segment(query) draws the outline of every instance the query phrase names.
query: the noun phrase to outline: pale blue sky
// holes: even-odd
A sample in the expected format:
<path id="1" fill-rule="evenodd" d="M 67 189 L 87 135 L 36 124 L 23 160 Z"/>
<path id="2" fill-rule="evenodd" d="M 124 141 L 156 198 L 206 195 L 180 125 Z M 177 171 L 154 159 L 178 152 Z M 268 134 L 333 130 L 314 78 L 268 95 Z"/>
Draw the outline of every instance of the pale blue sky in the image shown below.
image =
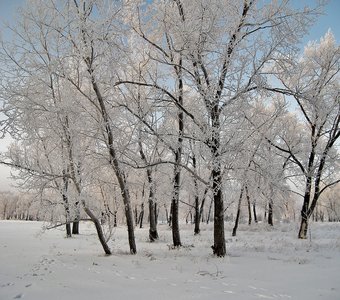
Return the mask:
<path id="1" fill-rule="evenodd" d="M 330 0 L 325 9 L 325 15 L 321 16 L 315 25 L 311 28 L 310 32 L 311 33 L 304 38 L 304 43 L 310 40 L 319 40 L 321 36 L 323 36 L 330 27 L 338 43 L 340 42 L 340 0 Z M 15 11 L 17 7 L 23 4 L 26 0 L 0 0 L 0 23 L 7 21 L 11 21 L 15 15 Z M 307 4 L 308 5 L 312 5 L 317 1 L 313 0 L 293 0 L 298 6 Z"/>
<path id="2" fill-rule="evenodd" d="M 318 40 L 326 33 L 328 29 L 331 29 L 335 37 L 338 44 L 340 43 L 340 0 L 330 0 L 328 4 L 325 9 L 325 14 L 318 19 L 314 26 L 310 29 L 310 33 L 304 38 L 301 44 L 303 47 L 309 40 Z M 17 8 L 25 2 L 25 0 L 0 0 L 0 27 L 3 27 L 3 22 L 8 22 L 12 23 L 15 17 L 15 12 Z M 9 185 L 10 181 L 8 178 L 10 174 L 10 170 L 8 167 L 0 166 L 0 191 L 9 189 Z M 305 1 L 293 0 L 298 6 L 308 4 L 312 5 L 316 1 L 310 0 L 303 0 Z M 7 142 L 6 140 L 0 140 L 0 151 L 5 149 Z"/>

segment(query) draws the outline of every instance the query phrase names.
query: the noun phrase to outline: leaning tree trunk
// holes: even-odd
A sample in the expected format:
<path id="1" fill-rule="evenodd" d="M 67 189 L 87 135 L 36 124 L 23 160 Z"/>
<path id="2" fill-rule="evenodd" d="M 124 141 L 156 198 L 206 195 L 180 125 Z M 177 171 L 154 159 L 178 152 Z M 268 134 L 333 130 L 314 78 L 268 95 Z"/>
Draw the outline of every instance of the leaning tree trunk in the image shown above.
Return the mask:
<path id="1" fill-rule="evenodd" d="M 101 225 L 98 218 L 94 215 L 90 209 L 86 207 L 86 205 L 83 201 L 83 208 L 86 213 L 90 218 L 95 225 L 98 237 L 104 250 L 105 254 L 110 255 L 112 254 L 110 248 L 109 248 L 104 236 Z"/>
<path id="2" fill-rule="evenodd" d="M 113 133 L 110 125 L 111 123 L 106 108 L 104 100 L 101 94 L 93 73 L 92 67 L 90 63 L 88 63 L 88 71 L 91 76 L 91 80 L 92 86 L 97 98 L 106 132 L 107 138 L 107 143 L 110 157 L 110 161 L 118 181 L 124 205 L 128 232 L 128 238 L 130 249 L 130 254 L 136 254 L 137 250 L 135 242 L 134 228 L 133 219 L 133 215 L 131 207 L 131 201 L 128 186 L 126 181 L 126 177 L 118 161 L 116 151 L 114 145 Z"/>
<path id="3" fill-rule="evenodd" d="M 100 223 L 99 220 L 94 214 L 86 205 L 84 200 L 82 200 L 81 203 L 82 207 L 91 220 L 95 225 L 95 226 L 97 233 L 98 238 L 102 246 L 105 253 L 105 254 L 110 255 L 112 254 L 110 249 L 104 236 L 104 234 Z M 76 179 L 74 170 L 74 166 L 72 156 L 70 160 L 71 177 L 78 194 L 79 199 L 81 195 L 81 188 L 79 183 Z"/>
<path id="4" fill-rule="evenodd" d="M 212 196 L 210 203 L 208 212 L 207 217 L 206 224 L 209 224 L 211 215 L 212 208 L 214 200 L 214 199 Z"/>
<path id="5" fill-rule="evenodd" d="M 244 187 L 242 186 L 240 194 L 238 203 L 236 219 L 235 222 L 232 233 L 232 236 L 236 236 L 237 231 L 239 223 L 240 214 L 241 208 L 242 199 L 243 197 Z"/>
<path id="6" fill-rule="evenodd" d="M 139 221 L 139 227 L 142 228 L 143 228 L 143 224 L 144 212 L 144 203 L 142 203 L 141 206 L 141 210 L 138 221 Z"/>

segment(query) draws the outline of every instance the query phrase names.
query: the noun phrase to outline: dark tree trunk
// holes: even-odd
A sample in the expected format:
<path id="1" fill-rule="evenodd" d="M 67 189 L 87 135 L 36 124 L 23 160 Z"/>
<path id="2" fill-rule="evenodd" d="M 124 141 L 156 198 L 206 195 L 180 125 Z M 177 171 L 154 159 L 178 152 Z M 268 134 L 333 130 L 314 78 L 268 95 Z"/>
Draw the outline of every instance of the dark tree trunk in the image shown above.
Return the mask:
<path id="1" fill-rule="evenodd" d="M 301 222 L 299 231 L 298 236 L 299 239 L 307 239 L 308 223 L 308 209 L 310 198 L 310 186 L 308 181 L 307 179 L 306 190 L 304 197 L 304 201 L 301 212 Z"/>
<path id="2" fill-rule="evenodd" d="M 174 195 L 172 201 L 171 205 L 172 209 L 171 216 L 172 214 L 172 221 L 171 219 L 172 227 L 172 239 L 174 247 L 178 247 L 182 246 L 181 239 L 179 232 L 179 228 L 178 211 L 179 205 L 178 207 L 179 202 L 178 199 L 178 195 Z M 178 189 L 176 189 L 177 191 L 178 193 Z"/>
<path id="3" fill-rule="evenodd" d="M 144 203 L 142 203 L 141 206 L 141 211 L 139 217 L 139 227 L 142 228 L 143 228 L 143 224 L 144 210 Z"/>
<path id="4" fill-rule="evenodd" d="M 213 197 L 210 202 L 208 213 L 207 217 L 206 224 L 209 224 L 210 220 L 211 213 L 214 199 Z"/>
<path id="5" fill-rule="evenodd" d="M 194 230 L 194 234 L 196 235 L 200 233 L 200 213 L 199 198 L 197 194 L 195 197 L 195 212 L 194 221 L 195 225 Z"/>
<path id="6" fill-rule="evenodd" d="M 102 119 L 107 140 L 108 150 L 110 158 L 110 162 L 113 169 L 115 173 L 120 188 L 121 194 L 123 200 L 124 208 L 126 218 L 128 233 L 128 238 L 130 250 L 130 254 L 136 254 L 137 250 L 135 240 L 133 218 L 133 212 L 132 212 L 130 195 L 126 178 L 124 171 L 122 169 L 118 160 L 116 150 L 114 146 L 114 141 L 113 134 L 111 126 L 111 121 L 108 115 L 104 99 L 101 93 L 95 77 L 93 67 L 92 65 L 93 61 L 91 57 L 86 57 L 84 60 L 87 66 L 87 70 L 91 77 L 91 83 L 97 99 Z M 84 41 L 86 45 L 86 40 L 84 40 Z"/>
<path id="7" fill-rule="evenodd" d="M 153 242 L 159 238 L 157 228 L 157 207 L 153 200 L 153 195 L 151 199 L 149 194 L 149 220 L 150 224 L 149 233 L 149 238 L 150 242 Z"/>
<path id="8" fill-rule="evenodd" d="M 251 207 L 250 198 L 249 193 L 247 185 L 245 188 L 246 192 L 247 203 L 248 209 L 248 225 L 251 225 L 252 220 L 251 209 Z"/>
<path id="9" fill-rule="evenodd" d="M 173 207 L 173 203 L 171 200 L 170 211 L 168 219 L 168 224 L 170 228 L 172 225 L 172 219 Z"/>
<path id="10" fill-rule="evenodd" d="M 170 214 L 172 233 L 173 243 L 174 247 L 179 247 L 181 246 L 181 242 L 179 228 L 179 198 L 180 176 L 180 169 L 178 165 L 176 165 L 174 171 L 175 176 L 174 177 L 173 189 L 173 193 L 171 205 L 171 214 Z M 176 162 L 179 163 L 179 159 L 180 155 L 179 153 L 176 153 Z"/>
<path id="11" fill-rule="evenodd" d="M 308 218 L 302 218 L 299 231 L 298 238 L 301 239 L 307 239 L 308 225 Z"/>
<path id="12" fill-rule="evenodd" d="M 222 182 L 221 181 L 221 175 L 218 171 L 219 174 L 214 174 L 213 177 L 218 181 L 215 183 L 213 183 L 213 187 L 214 191 L 217 191 L 214 196 L 214 237 L 213 254 L 219 257 L 224 257 L 226 254 L 225 236 L 224 229 L 224 206 L 222 193 L 221 186 Z"/>
<path id="13" fill-rule="evenodd" d="M 134 214 L 135 222 L 135 226 L 139 225 L 138 224 L 138 210 L 137 205 L 135 205 Z"/>
<path id="14" fill-rule="evenodd" d="M 206 193 L 205 193 L 200 206 L 200 210 L 199 212 L 200 218 L 200 222 L 202 222 L 203 223 L 205 219 L 204 216 L 204 206 L 206 198 Z"/>
<path id="15" fill-rule="evenodd" d="M 68 223 L 66 225 L 66 235 L 67 237 L 71 237 L 72 235 L 71 229 L 71 225 L 72 224 Z"/>
<path id="16" fill-rule="evenodd" d="M 158 239 L 157 224 L 157 207 L 155 201 L 155 186 L 152 175 L 152 169 L 148 167 L 146 171 L 149 185 L 149 196 L 148 200 L 149 210 L 149 238 L 150 242 L 152 242 Z M 139 152 L 142 159 L 147 166 L 148 162 L 144 152 L 143 149 L 141 140 L 139 140 Z"/>
<path id="17" fill-rule="evenodd" d="M 195 192 L 195 207 L 194 224 L 195 222 L 194 230 L 194 234 L 196 235 L 200 233 L 200 213 L 199 196 L 199 192 L 197 178 L 195 177 L 192 179 L 194 180 Z M 192 154 L 192 159 L 193 167 L 196 173 L 197 167 L 196 160 L 196 156 L 194 152 L 194 150 Z"/>
<path id="18" fill-rule="evenodd" d="M 184 121 L 184 114 L 182 110 L 178 108 L 177 121 L 178 127 L 178 131 L 177 146 L 175 150 L 175 156 L 174 177 L 173 184 L 172 207 L 171 211 L 172 221 L 172 231 L 173 243 L 174 247 L 179 247 L 182 245 L 181 243 L 179 227 L 179 198 L 180 186 L 181 168 L 180 166 L 182 157 Z M 177 75 L 178 81 L 178 104 L 183 107 L 183 89 L 182 66 L 182 58 L 180 57 L 178 64 L 178 66 L 174 66 Z"/>
<path id="19" fill-rule="evenodd" d="M 270 199 L 268 205 L 268 224 L 272 226 L 273 226 L 273 204 L 272 199 Z"/>
<path id="20" fill-rule="evenodd" d="M 117 227 L 117 213 L 118 213 L 116 209 L 114 212 L 113 219 L 114 217 L 114 227 Z"/>
<path id="21" fill-rule="evenodd" d="M 63 187 L 62 194 L 63 202 L 65 210 L 66 218 L 66 236 L 71 238 L 72 234 L 70 222 L 70 211 L 68 195 L 68 187 L 69 181 L 67 176 L 66 175 L 66 171 L 63 171 Z"/>
<path id="22" fill-rule="evenodd" d="M 78 235 L 79 233 L 79 228 L 80 212 L 80 204 L 78 200 L 75 204 L 75 218 L 72 225 L 72 234 Z"/>
<path id="23" fill-rule="evenodd" d="M 112 254 L 110 248 L 109 248 L 104 236 L 102 229 L 102 228 L 98 219 L 92 212 L 91 210 L 86 207 L 85 203 L 83 203 L 83 206 L 84 210 L 86 213 L 90 218 L 95 225 L 98 237 L 102 246 L 104 250 L 105 254 L 110 255 Z"/>
<path id="24" fill-rule="evenodd" d="M 239 198 L 237 210 L 237 213 L 234 226 L 232 232 L 232 236 L 236 236 L 239 223 L 239 221 L 241 209 L 242 198 L 243 198 L 244 187 L 242 186 Z"/>
<path id="25" fill-rule="evenodd" d="M 76 234 L 75 235 L 79 234 L 79 221 L 74 221 L 72 225 L 72 234 Z"/>
<path id="26" fill-rule="evenodd" d="M 253 205 L 253 209 L 254 219 L 255 223 L 258 223 L 257 215 L 256 208 L 256 202 L 254 202 Z"/>
<path id="27" fill-rule="evenodd" d="M 211 178 L 212 178 L 212 183 L 214 206 L 214 237 L 213 254 L 219 257 L 224 257 L 226 254 L 225 236 L 224 227 L 224 206 L 222 190 L 222 177 L 221 164 L 220 141 L 220 127 L 219 112 L 218 101 L 211 110 L 212 128 L 212 134 L 210 143 L 210 147 L 212 156 L 213 166 Z"/>

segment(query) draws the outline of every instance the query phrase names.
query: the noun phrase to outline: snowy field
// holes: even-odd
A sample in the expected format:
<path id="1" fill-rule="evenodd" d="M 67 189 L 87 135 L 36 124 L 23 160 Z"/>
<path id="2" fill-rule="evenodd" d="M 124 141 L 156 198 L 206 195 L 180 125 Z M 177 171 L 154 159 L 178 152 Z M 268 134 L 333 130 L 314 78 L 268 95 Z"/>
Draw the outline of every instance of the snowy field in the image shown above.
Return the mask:
<path id="1" fill-rule="evenodd" d="M 166 225 L 159 225 L 160 240 L 155 243 L 147 243 L 148 229 L 136 229 L 136 236 L 138 255 L 129 255 L 125 228 L 117 228 L 110 243 L 114 254 L 110 256 L 104 256 L 91 223 L 80 224 L 81 235 L 66 240 L 64 230 L 57 229 L 42 231 L 43 222 L 0 221 L 0 299 L 64 300 L 69 299 L 93 300 L 102 299 L 150 299 L 278 299 L 305 299 L 340 300 L 340 224 L 311 224 L 310 239 L 303 241 L 296 238 L 298 224 L 285 224 L 277 225 L 272 229 L 262 225 L 241 226 L 237 237 L 230 238 L 231 224 L 226 225 L 226 233 L 228 256 L 222 259 L 211 256 L 212 234 L 211 227 L 203 227 L 201 235 L 193 236 L 193 228 L 187 224 L 181 227 L 181 235 L 184 246 L 180 249 L 170 249 L 171 239 L 171 232 Z"/>

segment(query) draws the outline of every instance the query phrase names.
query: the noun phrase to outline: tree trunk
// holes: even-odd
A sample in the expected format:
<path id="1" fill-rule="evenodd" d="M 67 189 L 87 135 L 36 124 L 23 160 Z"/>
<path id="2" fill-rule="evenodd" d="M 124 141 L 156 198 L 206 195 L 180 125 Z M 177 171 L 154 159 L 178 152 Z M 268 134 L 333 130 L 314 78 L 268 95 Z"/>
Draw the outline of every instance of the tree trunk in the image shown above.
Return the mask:
<path id="1" fill-rule="evenodd" d="M 256 202 L 253 203 L 253 207 L 254 221 L 256 223 L 258 223 L 257 215 L 256 208 Z"/>
<path id="2" fill-rule="evenodd" d="M 180 173 L 177 172 L 175 176 L 174 185 L 174 191 L 171 208 L 172 207 L 171 215 L 172 217 L 171 223 L 172 221 L 172 230 L 173 246 L 176 247 L 180 247 L 181 245 L 180 235 L 179 228 L 179 217 L 178 219 L 179 213 L 179 187 Z"/>
<path id="3" fill-rule="evenodd" d="M 200 233 L 200 213 L 199 198 L 197 194 L 195 197 L 195 212 L 194 221 L 195 225 L 194 230 L 194 234 L 196 235 Z"/>
<path id="4" fill-rule="evenodd" d="M 182 150 L 182 145 L 183 123 L 183 113 L 179 111 L 178 115 L 179 131 L 178 143 L 178 147 L 175 154 L 175 161 L 176 163 L 174 167 L 173 193 L 171 207 L 171 218 L 173 243 L 174 247 L 179 247 L 182 245 L 181 242 L 179 228 L 179 202 L 180 180 L 181 170 L 180 166 Z"/>
<path id="5" fill-rule="evenodd" d="M 206 194 L 207 194 L 208 187 L 207 187 L 202 200 L 201 202 L 199 214 L 200 218 L 200 222 L 202 222 L 203 223 L 205 219 L 204 216 L 204 206 L 206 198 Z"/>
<path id="6" fill-rule="evenodd" d="M 214 237 L 213 254 L 219 257 L 224 257 L 226 254 L 225 236 L 224 229 L 224 206 L 222 192 L 220 185 L 222 184 L 220 174 L 216 175 L 216 174 L 212 177 L 217 179 L 217 183 L 213 183 L 213 190 L 218 190 L 214 196 Z"/>
<path id="7" fill-rule="evenodd" d="M 93 214 L 91 210 L 86 207 L 85 203 L 84 202 L 83 205 L 84 210 L 86 213 L 90 218 L 95 225 L 98 237 L 104 250 L 105 254 L 110 255 L 112 254 L 110 249 L 108 246 L 103 233 L 100 223 L 97 217 Z"/>
<path id="8" fill-rule="evenodd" d="M 220 125 L 219 114 L 218 101 L 211 110 L 212 128 L 212 133 L 210 147 L 212 155 L 213 168 L 212 171 L 212 182 L 214 206 L 214 245 L 212 246 L 213 254 L 219 257 L 224 257 L 226 254 L 225 236 L 224 227 L 224 206 L 222 190 L 222 179 L 221 164 L 220 141 Z"/>
<path id="9" fill-rule="evenodd" d="M 114 227 L 117 227 L 117 213 L 118 213 L 116 209 L 114 212 L 114 217 L 113 215 L 114 221 Z"/>
<path id="10" fill-rule="evenodd" d="M 195 207 L 194 224 L 195 222 L 194 231 L 194 235 L 196 235 L 200 233 L 200 216 L 199 197 L 199 192 L 197 179 L 194 175 L 193 178 L 195 190 Z M 196 157 L 194 149 L 192 149 L 192 162 L 194 171 L 197 172 L 197 168 Z M 190 144 L 191 148 L 192 148 L 192 143 L 190 140 Z"/>
<path id="11" fill-rule="evenodd" d="M 62 197 L 65 210 L 66 218 L 66 235 L 67 237 L 71 237 L 72 235 L 71 226 L 69 222 L 70 222 L 70 208 L 68 196 L 68 186 L 69 182 L 67 177 L 66 175 L 66 171 L 63 171 L 63 184 Z"/>
<path id="12" fill-rule="evenodd" d="M 144 210 L 144 203 L 142 203 L 141 206 L 141 211 L 139 217 L 139 227 L 142 228 L 143 228 L 143 224 Z"/>
<path id="13" fill-rule="evenodd" d="M 272 199 L 270 199 L 268 205 L 268 224 L 271 226 L 273 226 L 273 203 Z"/>
<path id="14" fill-rule="evenodd" d="M 148 167 L 146 171 L 149 185 L 149 196 L 148 200 L 149 208 L 149 238 L 150 242 L 152 242 L 158 239 L 157 224 L 157 207 L 155 201 L 155 184 L 153 180 L 152 173 L 152 169 Z M 142 159 L 147 166 L 148 162 L 144 153 L 141 140 L 139 140 L 139 152 Z"/>
<path id="15" fill-rule="evenodd" d="M 244 187 L 242 186 L 239 198 L 238 204 L 237 213 L 235 221 L 234 228 L 233 226 L 232 236 L 236 236 L 237 231 L 239 222 L 241 207 L 242 199 L 243 195 Z"/>
<path id="16" fill-rule="evenodd" d="M 128 232 L 128 238 L 130 250 L 130 254 L 136 254 L 137 250 L 135 242 L 134 228 L 133 219 L 133 215 L 131 207 L 131 201 L 128 187 L 125 174 L 121 167 L 117 157 L 116 150 L 114 146 L 114 142 L 112 129 L 110 125 L 111 121 L 108 115 L 105 104 L 104 98 L 103 98 L 96 80 L 94 74 L 92 67 L 92 61 L 91 57 L 86 57 L 84 60 L 87 65 L 87 70 L 91 77 L 92 87 L 96 95 L 100 110 L 103 123 L 104 124 L 107 141 L 106 141 L 108 148 L 110 159 L 111 166 L 112 166 L 119 184 L 124 206 Z"/>
<path id="17" fill-rule="evenodd" d="M 71 226 L 70 222 L 69 224 L 68 222 L 66 225 L 66 236 L 68 237 L 72 237 Z"/>
<path id="18" fill-rule="evenodd" d="M 212 198 L 210 203 L 207 217 L 206 224 L 209 224 L 210 220 L 211 213 L 213 201 L 214 201 L 214 198 Z"/>
<path id="19" fill-rule="evenodd" d="M 168 224 L 170 228 L 172 225 L 172 220 L 173 206 L 173 202 L 171 201 L 170 207 L 170 211 L 168 219 Z"/>
<path id="20" fill-rule="evenodd" d="M 156 203 L 154 203 L 152 195 L 149 195 L 149 221 L 150 225 L 149 230 L 149 238 L 150 242 L 153 242 L 159 238 L 157 228 L 157 208 Z"/>
<path id="21" fill-rule="evenodd" d="M 245 188 L 246 192 L 247 203 L 248 209 L 248 225 L 251 225 L 252 220 L 251 209 L 251 207 L 250 198 L 249 193 L 247 185 Z"/>
<path id="22" fill-rule="evenodd" d="M 301 221 L 298 237 L 300 239 L 307 239 L 308 223 L 308 219 L 306 218 L 302 218 Z"/>
<path id="23" fill-rule="evenodd" d="M 72 225 L 72 234 L 76 234 L 75 235 L 79 234 L 79 221 L 74 221 Z"/>
<path id="24" fill-rule="evenodd" d="M 307 180 L 306 189 L 306 191 L 304 197 L 304 201 L 301 212 L 301 222 L 299 231 L 298 236 L 299 239 L 307 239 L 308 223 L 308 217 L 309 219 L 308 213 L 308 209 L 310 198 L 310 185 L 309 180 Z"/>

